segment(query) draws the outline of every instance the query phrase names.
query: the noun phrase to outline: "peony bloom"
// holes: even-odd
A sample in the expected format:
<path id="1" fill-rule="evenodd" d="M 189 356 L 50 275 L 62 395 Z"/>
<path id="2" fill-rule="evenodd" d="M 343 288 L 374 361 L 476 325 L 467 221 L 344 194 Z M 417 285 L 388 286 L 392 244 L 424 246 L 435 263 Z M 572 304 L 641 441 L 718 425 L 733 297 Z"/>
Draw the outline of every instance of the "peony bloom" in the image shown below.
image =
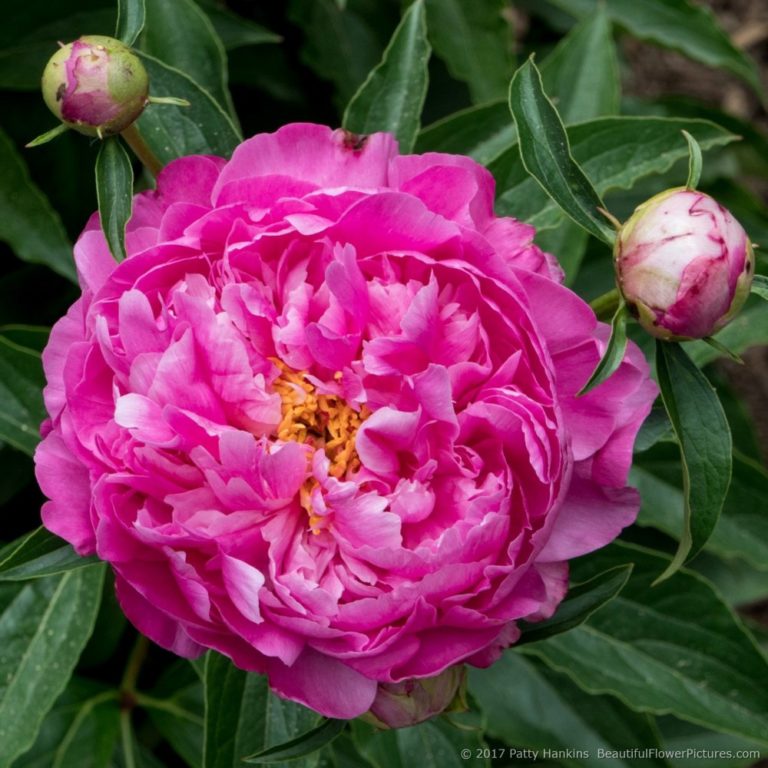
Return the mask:
<path id="1" fill-rule="evenodd" d="M 74 248 L 83 294 L 53 330 L 45 355 L 47 420 L 36 458 L 38 479 L 47 497 L 43 522 L 83 554 L 95 552 L 115 569 L 118 598 L 131 621 L 158 644 L 188 658 L 213 647 L 240 667 L 266 674 L 274 691 L 331 717 L 350 718 L 370 710 L 379 687 L 434 676 L 461 662 L 486 666 L 519 637 L 516 621 L 549 618 L 567 591 L 568 559 L 603 546 L 636 518 L 638 493 L 625 486 L 635 435 L 656 394 L 644 357 L 632 344 L 619 370 L 591 394 L 576 398 L 604 349 L 609 332 L 583 301 L 560 284 L 559 268 L 532 243 L 532 227 L 493 215 L 493 181 L 487 171 L 465 157 L 437 154 L 400 156 L 390 134 L 356 137 L 320 126 L 299 124 L 243 142 L 230 161 L 193 155 L 168 165 L 155 190 L 138 194 L 127 236 L 128 259 L 114 263 L 94 215 Z"/>
<path id="2" fill-rule="evenodd" d="M 744 230 L 728 211 L 706 194 L 683 188 L 674 188 L 659 194 L 639 206 L 622 228 L 617 239 L 615 257 L 620 288 L 629 306 L 649 333 L 663 339 L 683 340 L 711 336 L 726 325 L 742 307 L 750 291 L 754 265 L 754 252 Z"/>
<path id="3" fill-rule="evenodd" d="M 60 48 L 47 63 L 42 80 L 43 95 L 48 108 L 68 126 L 87 135 L 107 136 L 121 132 L 138 118 L 148 102 L 148 75 L 140 59 L 126 46 L 118 40 L 105 36 L 89 35 Z"/>

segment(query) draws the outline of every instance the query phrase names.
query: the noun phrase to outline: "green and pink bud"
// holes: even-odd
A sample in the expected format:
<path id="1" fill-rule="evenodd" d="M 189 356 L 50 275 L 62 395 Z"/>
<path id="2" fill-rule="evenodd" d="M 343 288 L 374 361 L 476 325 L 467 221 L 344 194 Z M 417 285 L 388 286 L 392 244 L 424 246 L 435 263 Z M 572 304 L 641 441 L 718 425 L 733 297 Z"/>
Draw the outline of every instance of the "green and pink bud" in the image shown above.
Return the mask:
<path id="1" fill-rule="evenodd" d="M 149 78 L 142 62 L 126 45 L 111 37 L 88 35 L 61 47 L 49 61 L 43 73 L 42 86 L 44 99 L 50 109 L 65 125 L 87 135 L 103 137 L 120 133 L 138 118 L 148 103 Z"/>
<path id="2" fill-rule="evenodd" d="M 745 231 L 729 212 L 708 195 L 685 188 L 674 188 L 658 194 L 639 206 L 618 233 L 615 250 L 615 261 L 619 287 L 630 310 L 649 333 L 661 339 L 672 340 L 698 339 L 711 336 L 722 328 L 736 315 L 749 294 L 754 268 L 754 252 Z"/>
<path id="3" fill-rule="evenodd" d="M 415 725 L 444 712 L 465 710 L 464 697 L 465 669 L 464 665 L 457 665 L 448 668 L 435 677 L 420 679 L 411 679 L 396 683 L 380 683 L 375 700 L 369 712 L 365 716 L 366 720 L 380 727 L 399 728 Z"/>

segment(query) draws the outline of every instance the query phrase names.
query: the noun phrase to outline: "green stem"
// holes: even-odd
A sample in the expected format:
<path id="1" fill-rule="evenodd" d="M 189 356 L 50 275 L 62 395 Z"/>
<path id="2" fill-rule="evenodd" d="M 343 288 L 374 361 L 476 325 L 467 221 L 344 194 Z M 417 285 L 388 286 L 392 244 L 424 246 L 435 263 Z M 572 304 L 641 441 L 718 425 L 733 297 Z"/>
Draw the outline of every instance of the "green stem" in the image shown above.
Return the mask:
<path id="1" fill-rule="evenodd" d="M 135 698 L 136 692 L 136 684 L 140 670 L 149 650 L 149 639 L 143 635 L 139 635 L 129 657 L 120 686 L 121 691 L 124 696 L 127 695 Z"/>
<path id="2" fill-rule="evenodd" d="M 149 147 L 134 124 L 132 124 L 124 130 L 120 134 L 130 148 L 151 174 L 156 178 L 164 166 L 162 164 Z"/>
<path id="3" fill-rule="evenodd" d="M 621 298 L 617 289 L 612 289 L 591 301 L 590 306 L 600 320 L 603 320 L 612 317 L 615 313 L 619 306 Z"/>
<path id="4" fill-rule="evenodd" d="M 120 715 L 121 738 L 124 756 L 125 768 L 136 768 L 136 764 L 133 749 L 133 744 L 132 731 L 130 717 L 130 710 L 123 710 Z"/>
<path id="5" fill-rule="evenodd" d="M 164 711 L 174 715 L 179 718 L 187 720 L 201 726 L 203 725 L 203 720 L 194 713 L 185 709 L 172 700 L 155 698 L 146 694 L 136 692 L 135 697 L 136 704 L 145 708 Z"/>
<path id="6" fill-rule="evenodd" d="M 139 635 L 129 656 L 120 685 L 121 710 L 120 715 L 121 738 L 125 759 L 125 768 L 136 768 L 136 764 L 133 751 L 133 741 L 131 721 L 132 711 L 137 702 L 136 686 L 141 668 L 149 650 L 149 641 L 144 635 Z"/>

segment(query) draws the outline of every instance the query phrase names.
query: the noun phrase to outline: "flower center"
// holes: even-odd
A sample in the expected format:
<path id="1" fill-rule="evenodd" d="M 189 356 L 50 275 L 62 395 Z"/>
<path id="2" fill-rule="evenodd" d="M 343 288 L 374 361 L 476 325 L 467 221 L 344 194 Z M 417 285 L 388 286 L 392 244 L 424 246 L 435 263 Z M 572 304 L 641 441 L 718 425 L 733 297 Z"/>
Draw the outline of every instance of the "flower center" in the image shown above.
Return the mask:
<path id="1" fill-rule="evenodd" d="M 286 441 L 294 441 L 310 445 L 316 450 L 323 450 L 330 461 L 329 475 L 340 478 L 361 466 L 355 447 L 356 432 L 371 412 L 364 405 L 357 411 L 341 397 L 331 394 L 318 394 L 314 385 L 306 379 L 306 373 L 292 370 L 281 361 L 273 360 L 282 372 L 273 383 L 274 390 L 280 395 L 282 419 L 276 430 L 278 439 Z M 300 491 L 300 502 L 309 514 L 313 530 L 317 521 L 311 506 L 311 495 L 318 482 L 314 477 L 310 477 Z M 343 374 L 337 372 L 333 378 L 339 380 Z"/>

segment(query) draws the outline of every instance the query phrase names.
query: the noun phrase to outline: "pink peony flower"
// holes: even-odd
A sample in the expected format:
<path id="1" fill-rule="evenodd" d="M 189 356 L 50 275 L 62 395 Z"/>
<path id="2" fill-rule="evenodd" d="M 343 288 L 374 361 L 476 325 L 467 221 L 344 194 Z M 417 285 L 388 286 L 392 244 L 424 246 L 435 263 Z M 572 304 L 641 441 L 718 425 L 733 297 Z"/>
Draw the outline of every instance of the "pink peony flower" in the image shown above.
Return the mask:
<path id="1" fill-rule="evenodd" d="M 658 338 L 681 340 L 711 336 L 726 325 L 741 309 L 750 291 L 754 268 L 754 252 L 743 228 L 727 210 L 706 194 L 683 188 L 674 188 L 658 194 L 639 206 L 622 228 L 617 239 L 615 257 L 620 287 L 630 307 L 646 330 Z"/>
<path id="2" fill-rule="evenodd" d="M 188 658 L 212 647 L 245 669 L 267 674 L 274 691 L 331 717 L 352 718 L 370 709 L 379 687 L 434 676 L 459 663 L 486 666 L 519 637 L 516 621 L 549 618 L 567 591 L 568 559 L 603 546 L 636 518 L 639 497 L 626 484 L 634 437 L 656 394 L 646 362 L 634 345 L 613 377 L 584 398 L 576 398 L 607 344 L 608 330 L 581 299 L 560 284 L 559 267 L 532 243 L 532 227 L 492 214 L 494 183 L 486 170 L 465 157 L 437 154 L 400 157 L 390 134 L 362 138 L 302 123 L 245 141 L 229 162 L 213 157 L 183 157 L 161 172 L 157 190 L 138 194 L 127 236 L 128 260 L 114 264 L 94 214 L 74 249 L 84 294 L 54 328 L 44 356 L 49 417 L 36 457 L 38 481 L 49 500 L 42 509 L 45 525 L 85 554 L 95 552 L 115 569 L 119 600 L 131 621 L 158 644 Z"/>

